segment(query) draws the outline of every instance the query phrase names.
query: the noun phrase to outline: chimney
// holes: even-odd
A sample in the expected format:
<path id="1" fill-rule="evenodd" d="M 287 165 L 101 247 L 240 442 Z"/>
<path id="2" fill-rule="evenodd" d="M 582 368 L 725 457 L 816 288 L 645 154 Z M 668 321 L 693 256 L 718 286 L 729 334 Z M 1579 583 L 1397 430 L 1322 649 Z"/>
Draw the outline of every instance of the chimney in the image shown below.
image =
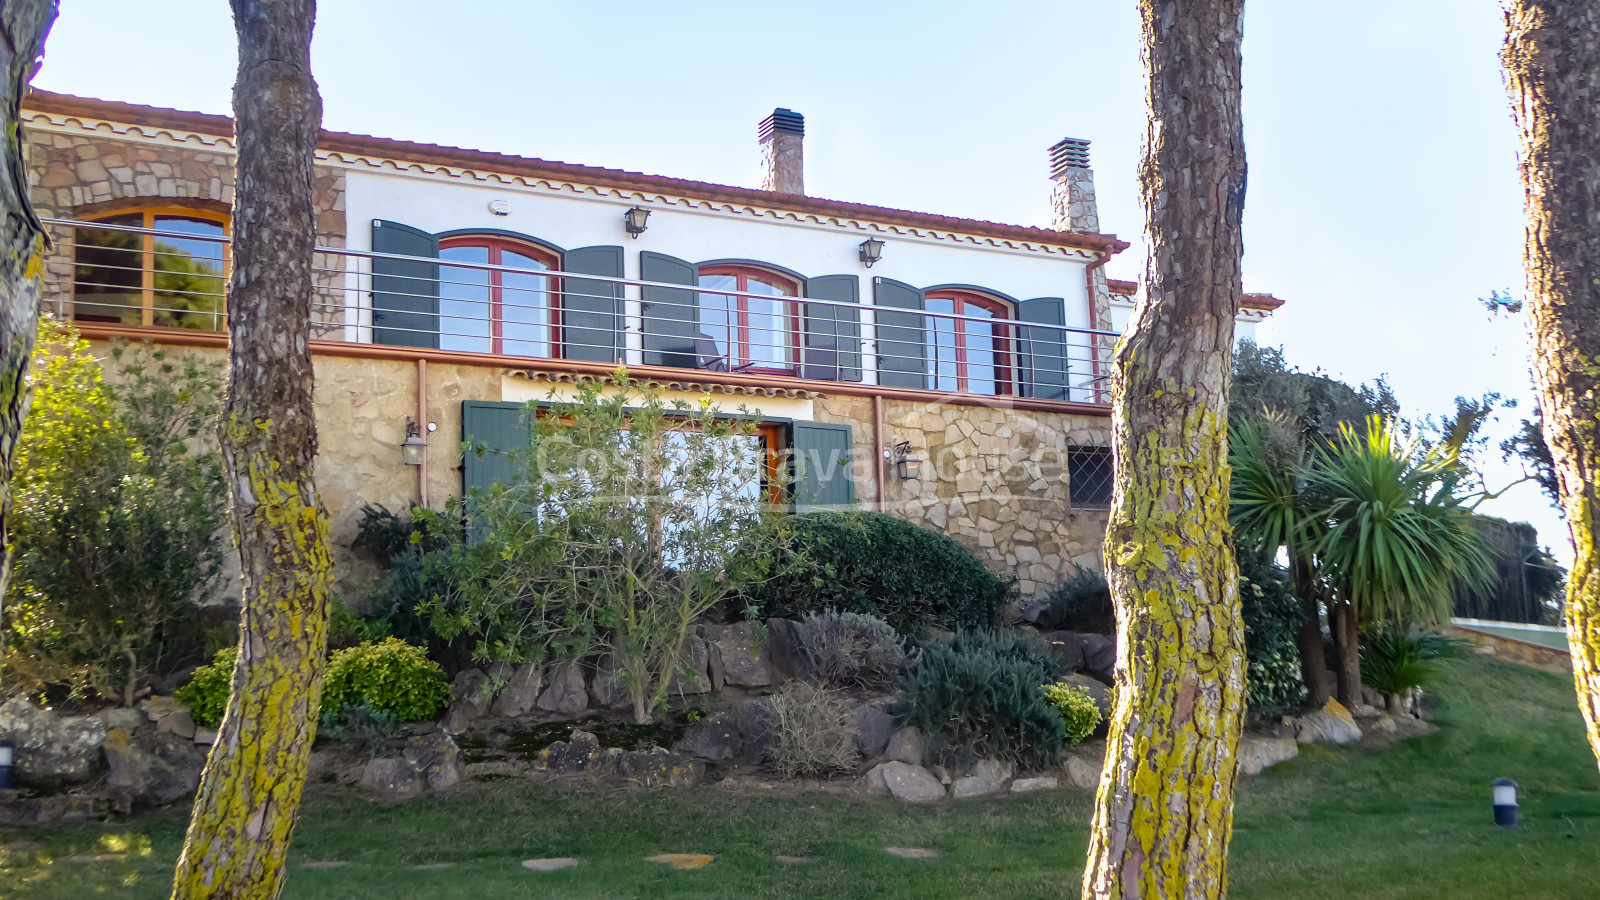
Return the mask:
<path id="1" fill-rule="evenodd" d="M 779 108 L 760 123 L 758 134 L 762 157 L 763 176 L 762 189 L 787 194 L 804 194 L 803 167 L 803 151 L 804 119 L 802 115 L 787 109 Z"/>
<path id="2" fill-rule="evenodd" d="M 1050 148 L 1050 168 L 1052 182 L 1053 228 L 1058 231 L 1068 231 L 1096 233 L 1100 231 L 1093 176 L 1089 161 L 1089 140 L 1066 138 Z"/>

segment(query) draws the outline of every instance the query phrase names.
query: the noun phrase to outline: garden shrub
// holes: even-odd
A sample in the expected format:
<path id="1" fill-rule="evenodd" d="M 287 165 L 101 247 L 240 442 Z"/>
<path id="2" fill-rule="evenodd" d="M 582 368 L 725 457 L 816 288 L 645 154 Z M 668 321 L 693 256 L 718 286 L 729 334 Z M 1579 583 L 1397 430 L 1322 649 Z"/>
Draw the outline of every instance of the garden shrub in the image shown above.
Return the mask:
<path id="1" fill-rule="evenodd" d="M 883 620 L 874 616 L 847 612 L 827 612 L 820 614 L 808 614 L 797 627 L 797 643 L 803 654 L 807 675 L 823 686 L 877 688 L 891 685 L 909 658 L 903 639 Z"/>
<path id="2" fill-rule="evenodd" d="M 839 610 L 879 616 L 901 634 L 917 634 L 928 625 L 951 630 L 992 627 L 1015 582 L 994 576 L 977 557 L 951 537 L 886 514 L 861 511 L 811 513 L 787 518 L 776 524 L 791 538 L 774 576 L 757 584 L 748 599 L 766 616 L 794 618 L 810 613 Z"/>
<path id="3" fill-rule="evenodd" d="M 1060 682 L 1043 686 L 1046 699 L 1061 717 L 1067 740 L 1072 743 L 1078 743 L 1092 735 L 1103 719 L 1098 706 L 1086 688 L 1076 684 Z"/>
<path id="4" fill-rule="evenodd" d="M 846 695 L 834 689 L 801 681 L 791 681 L 771 697 L 773 715 L 767 752 L 770 765 L 785 777 L 816 777 L 850 769 L 856 765 L 859 759 L 854 737 L 853 704 Z"/>
<path id="5" fill-rule="evenodd" d="M 411 644 L 429 645 L 435 636 L 426 619 L 419 612 L 419 607 L 431 597 L 451 592 L 450 586 L 442 580 L 443 568 L 430 572 L 425 564 L 429 551 L 438 554 L 453 551 L 462 543 L 461 527 L 424 528 L 414 509 L 402 516 L 381 505 L 368 503 L 363 505 L 355 539 L 350 544 L 356 554 L 377 565 L 380 573 L 363 599 L 364 615 L 350 614 L 341 624 L 361 633 L 366 641 L 392 635 Z"/>
<path id="6" fill-rule="evenodd" d="M 950 640 L 950 646 L 957 651 L 965 653 L 982 652 L 1024 663 L 1037 669 L 1045 675 L 1040 684 L 1052 682 L 1068 672 L 1063 671 L 1061 665 L 1050 651 L 1042 635 L 1031 629 L 978 629 L 958 633 Z"/>
<path id="7" fill-rule="evenodd" d="M 322 710 L 342 713 L 346 706 L 365 706 L 374 711 L 391 714 L 404 723 L 428 720 L 444 705 L 448 695 L 448 685 L 443 669 L 428 657 L 423 648 L 389 637 L 380 642 L 370 642 L 335 651 L 329 658 L 323 689 Z"/>
<path id="8" fill-rule="evenodd" d="M 915 672 L 904 684 L 895 712 L 899 724 L 919 727 L 927 737 L 935 759 L 962 766 L 982 757 L 996 757 L 1039 766 L 1052 765 L 1067 735 L 1063 721 L 1040 687 L 1055 681 L 1056 669 L 1027 650 L 1026 642 L 964 632 L 949 643 L 925 646 Z"/>
<path id="9" fill-rule="evenodd" d="M 1302 677 L 1297 635 L 1303 612 L 1290 584 L 1287 572 L 1262 554 L 1240 549 L 1239 554 L 1241 612 L 1245 628 L 1246 660 L 1246 699 L 1249 707 L 1268 715 L 1300 707 L 1307 693 Z"/>
<path id="10" fill-rule="evenodd" d="M 3 638 L 9 677 L 26 689 L 132 703 L 150 676 L 204 660 L 206 630 L 195 600 L 222 571 L 225 498 L 222 464 L 212 440 L 222 385 L 221 365 L 146 347 L 113 346 L 114 384 L 107 381 L 100 362 L 71 328 L 48 320 L 41 322 L 38 347 L 29 369 L 34 398 L 17 445 L 10 524 L 13 573 L 3 604 Z"/>
<path id="11" fill-rule="evenodd" d="M 210 664 L 197 668 L 189 682 L 177 690 L 174 695 L 177 700 L 189 707 L 193 722 L 198 726 L 213 729 L 220 725 L 231 690 L 231 678 L 237 659 L 237 647 L 228 647 L 218 652 Z"/>
<path id="12" fill-rule="evenodd" d="M 1436 683 L 1441 675 L 1443 662 L 1460 654 L 1462 643 L 1437 631 L 1421 628 L 1402 629 L 1391 626 L 1375 630 L 1364 637 L 1360 650 L 1361 680 L 1368 687 L 1388 697 L 1398 697 L 1415 688 L 1425 687 Z"/>
<path id="13" fill-rule="evenodd" d="M 1093 569 L 1084 568 L 1078 570 L 1072 577 L 1054 587 L 1049 593 L 1037 620 L 1040 627 L 1050 630 L 1066 630 L 1083 633 L 1114 634 L 1116 626 L 1115 612 L 1109 585 L 1101 573 Z"/>

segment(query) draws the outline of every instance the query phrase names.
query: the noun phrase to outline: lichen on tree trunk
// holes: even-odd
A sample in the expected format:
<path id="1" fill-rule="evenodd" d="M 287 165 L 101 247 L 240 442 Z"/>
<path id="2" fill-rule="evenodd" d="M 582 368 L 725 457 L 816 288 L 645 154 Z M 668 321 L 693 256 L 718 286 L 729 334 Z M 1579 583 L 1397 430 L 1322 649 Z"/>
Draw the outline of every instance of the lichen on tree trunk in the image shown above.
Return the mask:
<path id="1" fill-rule="evenodd" d="M 1600 113 L 1600 7 L 1591 0 L 1508 0 L 1505 7 L 1507 35 L 1502 55 L 1514 116 L 1522 139 L 1521 166 L 1527 217 L 1525 255 L 1534 372 L 1544 431 L 1558 477 L 1560 498 L 1574 545 L 1575 561 L 1567 582 L 1566 619 L 1577 693 L 1592 749 L 1600 760 L 1600 551 L 1594 534 L 1600 512 Z"/>
<path id="2" fill-rule="evenodd" d="M 325 653 L 330 577 L 328 518 L 312 482 L 316 437 L 312 400 L 313 374 L 309 348 L 315 215 L 312 190 L 314 152 L 320 129 L 321 101 L 308 64 L 315 0 L 232 0 L 241 61 L 234 93 L 237 145 L 237 198 L 234 213 L 233 273 L 227 300 L 231 336 L 229 386 L 218 435 L 229 477 L 231 519 L 240 552 L 244 594 L 238 658 L 229 703 L 199 788 L 173 891 L 173 898 L 268 898 L 278 895 L 316 726 Z"/>
<path id="3" fill-rule="evenodd" d="M 1244 713 L 1244 644 L 1228 510 L 1227 413 L 1235 319 L 1240 303 L 1241 224 L 1245 185 L 1240 89 L 1243 0 L 1140 0 L 1150 117 L 1141 180 L 1150 255 L 1146 294 L 1117 348 L 1112 384 L 1116 485 L 1104 550 L 1118 618 L 1117 692 L 1083 885 L 1085 898 L 1207 898 L 1224 896 L 1239 737 Z"/>

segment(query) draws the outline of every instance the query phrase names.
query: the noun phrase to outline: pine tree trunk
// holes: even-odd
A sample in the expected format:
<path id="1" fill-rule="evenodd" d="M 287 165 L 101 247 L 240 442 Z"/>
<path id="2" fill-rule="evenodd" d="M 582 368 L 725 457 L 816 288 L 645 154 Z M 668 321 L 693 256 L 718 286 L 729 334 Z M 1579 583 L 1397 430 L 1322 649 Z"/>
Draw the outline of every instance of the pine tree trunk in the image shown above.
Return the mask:
<path id="1" fill-rule="evenodd" d="M 1502 56 L 1515 119 L 1522 138 L 1521 166 L 1527 218 L 1525 256 L 1535 379 L 1545 434 L 1559 480 L 1559 492 L 1576 554 L 1566 597 L 1566 619 L 1578 697 L 1592 749 L 1600 759 L 1600 555 L 1595 532 L 1600 514 L 1600 120 L 1600 6 L 1590 0 L 1510 0 L 1506 4 L 1507 37 Z"/>
<path id="2" fill-rule="evenodd" d="M 5 0 L 0 6 L 0 63 L 4 69 L 0 92 L 0 109 L 4 116 L 5 147 L 0 157 L 0 211 L 5 220 L 0 225 L 0 599 L 5 596 L 11 571 L 9 523 L 10 491 L 16 446 L 29 405 L 30 391 L 26 380 L 37 333 L 46 241 L 41 224 L 30 204 L 19 108 L 43 51 L 46 36 L 56 16 L 55 0 Z"/>
<path id="3" fill-rule="evenodd" d="M 1235 320 L 1240 304 L 1241 224 L 1245 185 L 1240 82 L 1243 0 L 1141 0 L 1150 120 L 1141 179 L 1150 251 L 1146 295 L 1118 346 L 1112 385 L 1116 485 L 1105 550 L 1119 624 L 1118 702 L 1111 726 L 1083 886 L 1085 898 L 1213 898 L 1224 896 L 1240 733 L 1244 711 L 1244 652 L 1237 570 L 1228 521 L 1227 410 Z"/>
<path id="4" fill-rule="evenodd" d="M 312 475 L 316 447 L 309 334 L 315 225 L 312 186 L 314 151 L 320 129 L 321 101 L 309 67 L 309 46 L 315 10 L 314 0 L 231 0 L 241 55 L 235 91 L 238 184 L 234 220 L 234 267 L 228 296 L 231 339 L 229 384 L 219 442 L 229 474 L 231 518 L 240 552 L 244 591 L 240 647 L 228 707 L 200 786 L 175 881 L 173 898 L 270 898 L 278 895 L 315 731 L 325 656 L 330 576 L 327 515 L 315 491 Z"/>
<path id="5" fill-rule="evenodd" d="M 1326 662 L 1320 614 L 1319 591 L 1312 574 L 1310 563 L 1298 552 L 1292 550 L 1288 553 L 1293 587 L 1301 605 L 1303 619 L 1297 631 L 1297 645 L 1300 658 L 1302 679 L 1307 690 L 1306 705 L 1312 708 L 1321 708 L 1329 698 L 1329 691 L 1326 681 Z"/>
<path id="6" fill-rule="evenodd" d="M 1335 649 L 1338 657 L 1336 671 L 1336 697 L 1348 710 L 1361 701 L 1361 683 L 1359 650 L 1360 642 L 1359 626 L 1350 603 L 1340 601 L 1329 605 L 1330 629 L 1333 635 Z"/>

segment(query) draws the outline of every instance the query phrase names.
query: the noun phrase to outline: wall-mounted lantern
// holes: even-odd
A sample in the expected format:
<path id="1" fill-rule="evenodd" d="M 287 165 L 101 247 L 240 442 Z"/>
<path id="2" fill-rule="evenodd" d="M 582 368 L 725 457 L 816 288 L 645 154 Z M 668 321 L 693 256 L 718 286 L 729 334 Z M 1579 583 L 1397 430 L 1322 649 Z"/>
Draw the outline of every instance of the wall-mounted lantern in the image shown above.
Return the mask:
<path id="1" fill-rule="evenodd" d="M 875 238 L 869 238 L 861 243 L 858 247 L 860 261 L 864 263 L 867 268 L 871 268 L 875 263 L 881 259 L 885 242 Z"/>
<path id="2" fill-rule="evenodd" d="M 636 206 L 624 212 L 624 220 L 625 228 L 630 237 L 635 239 L 647 230 L 647 221 L 650 214 L 650 210 Z"/>
<path id="3" fill-rule="evenodd" d="M 895 465 L 897 477 L 903 481 L 916 479 L 919 475 L 921 460 L 911 455 L 911 445 L 909 441 L 903 441 L 895 444 L 893 452 L 893 461 Z"/>
<path id="4" fill-rule="evenodd" d="M 14 747 L 13 743 L 7 740 L 0 740 L 0 790 L 12 790 L 13 766 Z"/>
<path id="5" fill-rule="evenodd" d="M 1495 824 L 1500 827 L 1519 827 L 1517 793 L 1518 786 L 1513 780 L 1506 778 L 1495 779 L 1492 785 L 1493 808 Z"/>
<path id="6" fill-rule="evenodd" d="M 406 437 L 401 446 L 402 462 L 408 466 L 422 466 L 424 459 L 424 455 L 427 445 L 422 438 L 418 424 L 415 420 L 408 416 L 406 420 Z"/>

